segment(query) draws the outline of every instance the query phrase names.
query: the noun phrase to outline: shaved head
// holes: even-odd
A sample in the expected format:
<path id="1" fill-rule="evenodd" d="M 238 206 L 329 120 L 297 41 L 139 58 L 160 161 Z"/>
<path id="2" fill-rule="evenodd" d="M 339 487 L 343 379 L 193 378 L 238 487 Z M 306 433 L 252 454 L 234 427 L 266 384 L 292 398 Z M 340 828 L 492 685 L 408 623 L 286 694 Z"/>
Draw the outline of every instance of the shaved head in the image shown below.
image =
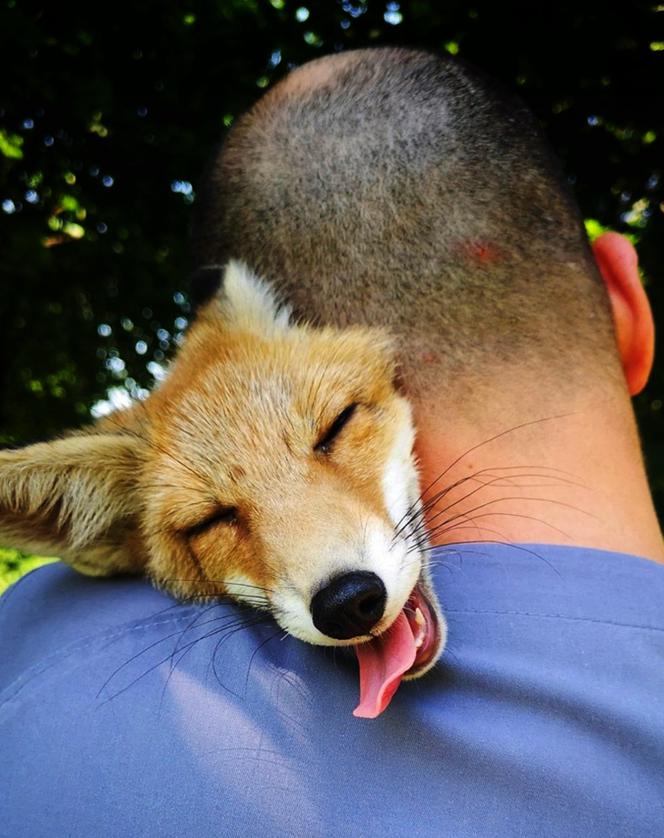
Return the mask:
<path id="1" fill-rule="evenodd" d="M 241 259 L 274 283 L 302 317 L 321 323 L 388 326 L 400 341 L 403 377 L 410 392 L 426 391 L 433 381 L 482 378 L 506 364 L 519 366 L 551 381 L 621 380 L 609 304 L 590 251 L 580 215 L 563 176 L 536 123 L 523 104 L 465 63 L 423 52 L 399 49 L 374 49 L 328 56 L 295 70 L 271 90 L 234 126 L 213 166 L 202 197 L 195 232 L 196 267 L 223 265 L 231 258 Z"/>

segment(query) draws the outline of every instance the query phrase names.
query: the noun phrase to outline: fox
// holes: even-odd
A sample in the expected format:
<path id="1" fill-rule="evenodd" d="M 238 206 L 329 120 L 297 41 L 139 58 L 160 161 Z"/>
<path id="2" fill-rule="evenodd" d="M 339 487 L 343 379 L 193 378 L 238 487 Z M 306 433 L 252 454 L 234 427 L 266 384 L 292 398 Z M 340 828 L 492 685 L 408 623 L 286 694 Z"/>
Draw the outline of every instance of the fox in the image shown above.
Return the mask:
<path id="1" fill-rule="evenodd" d="M 415 432 L 411 406 L 398 387 L 395 341 L 385 330 L 360 326 L 338 328 L 297 321 L 269 284 L 240 262 L 229 262 L 216 295 L 198 312 L 164 379 L 146 399 L 53 440 L 0 452 L 0 541 L 30 552 L 57 556 L 83 574 L 105 576 L 120 573 L 146 574 L 154 585 L 180 600 L 206 601 L 221 596 L 269 613 L 285 632 L 312 645 L 354 647 L 359 667 L 360 699 L 354 715 L 373 719 L 385 710 L 402 681 L 420 678 L 436 664 L 446 644 L 446 623 L 431 581 L 414 444 Z"/>

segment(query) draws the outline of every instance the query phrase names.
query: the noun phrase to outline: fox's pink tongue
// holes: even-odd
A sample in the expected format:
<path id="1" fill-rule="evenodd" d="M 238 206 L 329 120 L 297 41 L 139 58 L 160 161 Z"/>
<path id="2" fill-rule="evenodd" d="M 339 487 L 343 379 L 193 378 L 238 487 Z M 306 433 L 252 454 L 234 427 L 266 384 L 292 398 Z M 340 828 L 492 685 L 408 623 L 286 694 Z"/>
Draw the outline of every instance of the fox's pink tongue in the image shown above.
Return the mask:
<path id="1" fill-rule="evenodd" d="M 352 714 L 357 717 L 375 718 L 388 706 L 400 683 L 403 675 L 414 663 L 417 651 L 414 637 L 406 614 L 402 610 L 393 625 L 379 637 L 369 642 L 360 644 L 355 647 L 360 671 L 360 702 Z"/>

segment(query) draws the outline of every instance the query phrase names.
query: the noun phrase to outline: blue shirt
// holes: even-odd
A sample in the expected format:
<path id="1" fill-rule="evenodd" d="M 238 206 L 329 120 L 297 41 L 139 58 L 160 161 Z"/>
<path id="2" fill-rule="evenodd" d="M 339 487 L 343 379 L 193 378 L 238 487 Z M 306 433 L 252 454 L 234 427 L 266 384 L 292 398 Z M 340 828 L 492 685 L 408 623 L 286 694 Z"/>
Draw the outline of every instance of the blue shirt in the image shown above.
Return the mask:
<path id="1" fill-rule="evenodd" d="M 374 721 L 352 717 L 359 686 L 355 660 L 344 652 L 309 646 L 287 636 L 262 615 L 224 602 L 203 606 L 181 605 L 137 578 L 91 579 L 55 564 L 27 575 L 0 600 L 0 834 L 11 838 L 51 836 L 381 836 L 585 836 L 664 836 L 664 567 L 636 557 L 577 548 L 473 544 L 436 550 L 432 556 L 436 586 L 449 624 L 449 646 L 440 664 L 419 682 L 403 683 L 387 711 Z"/>

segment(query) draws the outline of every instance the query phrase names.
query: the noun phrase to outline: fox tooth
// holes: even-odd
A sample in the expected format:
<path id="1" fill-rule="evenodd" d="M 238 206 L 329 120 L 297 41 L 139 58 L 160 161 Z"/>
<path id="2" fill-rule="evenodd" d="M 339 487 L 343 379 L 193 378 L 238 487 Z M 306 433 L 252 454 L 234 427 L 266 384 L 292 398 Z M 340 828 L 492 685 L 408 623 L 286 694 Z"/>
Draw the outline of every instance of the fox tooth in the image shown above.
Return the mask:
<path id="1" fill-rule="evenodd" d="M 425 626 L 425 619 L 423 613 L 418 606 L 415 611 L 415 620 L 418 626 Z"/>

